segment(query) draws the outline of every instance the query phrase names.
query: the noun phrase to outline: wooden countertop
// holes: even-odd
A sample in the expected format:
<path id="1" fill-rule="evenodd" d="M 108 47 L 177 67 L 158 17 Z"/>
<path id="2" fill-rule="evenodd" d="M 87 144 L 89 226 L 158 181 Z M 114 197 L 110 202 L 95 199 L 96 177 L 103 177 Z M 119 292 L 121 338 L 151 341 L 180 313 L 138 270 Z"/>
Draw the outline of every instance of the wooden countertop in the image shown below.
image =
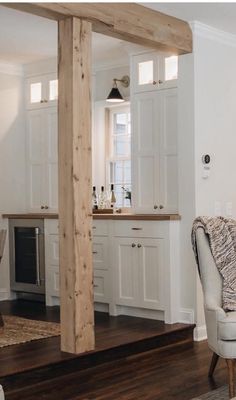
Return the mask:
<path id="1" fill-rule="evenodd" d="M 93 214 L 93 219 L 98 220 L 132 220 L 163 221 L 168 221 L 179 220 L 181 219 L 180 215 L 176 214 L 143 214 L 121 213 L 117 213 L 115 214 Z M 17 214 L 2 214 L 2 218 L 15 219 L 58 219 L 58 213 L 19 213 Z"/>

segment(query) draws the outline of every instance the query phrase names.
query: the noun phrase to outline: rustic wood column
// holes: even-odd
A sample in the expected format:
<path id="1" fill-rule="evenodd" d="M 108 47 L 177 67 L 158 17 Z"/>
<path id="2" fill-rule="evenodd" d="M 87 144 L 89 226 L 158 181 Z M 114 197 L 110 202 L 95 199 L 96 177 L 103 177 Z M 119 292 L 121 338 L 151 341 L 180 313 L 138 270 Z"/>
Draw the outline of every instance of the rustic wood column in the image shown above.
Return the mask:
<path id="1" fill-rule="evenodd" d="M 92 249 L 91 234 L 92 223 L 91 206 L 91 178 L 92 172 L 91 163 L 91 79 L 91 23 L 75 17 L 69 17 L 59 21 L 59 129 L 59 204 L 60 270 L 61 320 L 61 350 L 73 353 L 80 353 L 94 349 L 94 321 L 93 288 Z"/>

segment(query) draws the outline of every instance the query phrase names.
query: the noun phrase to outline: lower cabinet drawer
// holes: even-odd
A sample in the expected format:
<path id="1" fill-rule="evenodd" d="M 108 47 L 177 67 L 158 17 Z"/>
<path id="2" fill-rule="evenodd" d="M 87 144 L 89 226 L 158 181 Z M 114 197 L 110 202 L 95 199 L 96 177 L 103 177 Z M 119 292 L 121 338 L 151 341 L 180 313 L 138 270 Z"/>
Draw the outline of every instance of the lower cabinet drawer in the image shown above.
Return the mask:
<path id="1" fill-rule="evenodd" d="M 109 294 L 108 275 L 107 271 L 99 270 L 94 270 L 94 301 L 98 302 L 109 303 Z M 47 271 L 46 284 L 47 295 L 51 296 L 60 297 L 60 280 L 59 269 L 58 267 L 50 266 Z"/>
<path id="2" fill-rule="evenodd" d="M 94 301 L 97 302 L 109 303 L 110 299 L 109 289 L 108 276 L 108 272 L 103 270 L 96 270 L 95 268 L 94 273 Z"/>

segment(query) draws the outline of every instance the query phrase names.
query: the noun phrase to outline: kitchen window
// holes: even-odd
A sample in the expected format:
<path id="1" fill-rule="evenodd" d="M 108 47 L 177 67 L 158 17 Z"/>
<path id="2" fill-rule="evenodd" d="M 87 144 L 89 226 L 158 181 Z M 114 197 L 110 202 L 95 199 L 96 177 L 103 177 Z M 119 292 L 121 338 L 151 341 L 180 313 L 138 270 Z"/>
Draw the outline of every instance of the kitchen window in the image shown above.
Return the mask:
<path id="1" fill-rule="evenodd" d="M 116 199 L 116 207 L 130 207 L 131 203 L 130 199 L 131 195 L 131 125 L 130 106 L 126 104 L 126 106 L 110 108 L 109 111 L 109 130 L 108 134 L 109 138 L 108 165 L 108 185 L 114 184 L 114 188 Z"/>

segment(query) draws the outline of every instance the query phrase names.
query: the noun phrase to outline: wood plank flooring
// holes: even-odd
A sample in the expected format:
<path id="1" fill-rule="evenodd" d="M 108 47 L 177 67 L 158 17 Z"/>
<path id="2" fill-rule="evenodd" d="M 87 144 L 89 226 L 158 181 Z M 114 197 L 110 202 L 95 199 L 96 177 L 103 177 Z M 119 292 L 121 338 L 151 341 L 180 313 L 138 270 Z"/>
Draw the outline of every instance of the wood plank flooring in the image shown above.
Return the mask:
<path id="1" fill-rule="evenodd" d="M 206 392 L 226 384 L 226 369 L 224 361 L 220 360 L 215 373 L 215 380 L 209 380 L 207 375 L 211 354 L 205 341 L 199 343 L 195 343 L 193 347 L 183 345 L 165 350 L 158 350 L 129 357 L 115 362 L 104 364 L 95 368 L 91 368 L 86 370 L 69 374 L 59 378 L 49 379 L 41 383 L 34 384 L 29 381 L 27 386 L 22 389 L 13 389 L 9 388 L 6 392 L 6 400 L 109 400 L 189 400 Z"/>
<path id="2" fill-rule="evenodd" d="M 64 368 L 69 372 L 95 366 L 99 364 L 142 352 L 155 348 L 172 344 L 177 342 L 192 343 L 192 337 L 193 325 L 177 324 L 167 325 L 160 321 L 150 320 L 125 316 L 111 317 L 104 313 L 96 313 L 95 318 L 96 347 L 94 351 L 77 356 L 72 354 L 64 353 L 60 351 L 60 338 L 56 337 L 44 339 L 0 349 L 0 378 L 40 368 L 45 368 L 45 372 L 49 373 L 49 369 L 53 365 L 54 375 L 60 375 L 60 371 Z M 22 301 L 4 302 L 0 302 L 0 311 L 4 314 L 9 314 L 21 316 L 27 318 L 59 322 L 59 307 L 45 307 L 43 304 L 20 300 Z"/>
<path id="3" fill-rule="evenodd" d="M 189 374 L 193 371 L 196 363 L 195 356 L 196 350 L 193 346 L 192 335 L 194 326 L 181 324 L 165 325 L 164 322 L 124 316 L 111 317 L 103 313 L 96 313 L 96 347 L 95 351 L 78 356 L 60 352 L 60 338 L 50 338 L 0 349 L 0 382 L 3 386 L 6 394 L 6 400 L 43 400 L 66 400 L 133 399 L 171 399 L 176 387 L 181 384 L 181 368 Z M 59 322 L 59 308 L 46 308 L 42 304 L 25 301 L 0 302 L 0 311 L 4 314 L 11 314 L 34 319 Z M 206 349 L 199 353 L 206 358 L 210 357 Z M 192 361 L 185 366 L 184 360 L 185 356 Z M 173 383 L 174 389 L 168 388 Z"/>

